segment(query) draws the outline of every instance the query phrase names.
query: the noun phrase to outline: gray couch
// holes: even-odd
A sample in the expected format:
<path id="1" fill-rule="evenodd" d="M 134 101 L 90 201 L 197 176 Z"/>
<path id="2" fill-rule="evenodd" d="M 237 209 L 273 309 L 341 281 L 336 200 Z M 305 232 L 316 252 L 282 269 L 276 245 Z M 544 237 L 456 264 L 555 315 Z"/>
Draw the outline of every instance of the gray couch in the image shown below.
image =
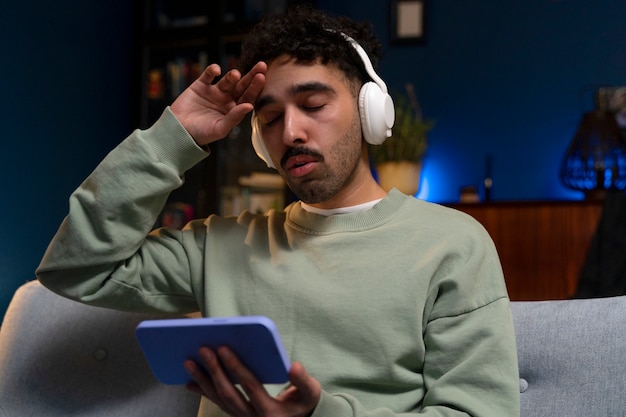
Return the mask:
<path id="1" fill-rule="evenodd" d="M 63 298 L 46 289 L 37 281 L 31 281 L 19 288 L 10 304 L 0 329 L 0 417 L 23 417 L 27 416 L 64 417 L 70 416 L 91 417 L 151 417 L 196 416 L 200 398 L 183 387 L 163 385 L 154 378 L 134 337 L 134 329 L 139 322 L 147 318 L 164 317 L 127 313 L 84 305 Z"/>
<path id="2" fill-rule="evenodd" d="M 512 302 L 512 308 L 516 329 L 520 375 L 521 405 L 521 417 L 626 417 L 626 296 L 603 298 L 554 301 L 526 302 Z"/>
<path id="3" fill-rule="evenodd" d="M 139 321 L 153 316 L 126 313 L 86 306 L 66 300 L 45 289 L 35 280 L 24 285 L 16 292 L 0 329 L 0 417 L 46 416 L 123 417 L 196 416 L 199 398 L 180 387 L 161 385 L 151 374 L 134 339 L 134 328 Z M 601 299 L 513 303 L 519 354 L 522 417 L 597 417 L 626 416 L 626 296 Z"/>

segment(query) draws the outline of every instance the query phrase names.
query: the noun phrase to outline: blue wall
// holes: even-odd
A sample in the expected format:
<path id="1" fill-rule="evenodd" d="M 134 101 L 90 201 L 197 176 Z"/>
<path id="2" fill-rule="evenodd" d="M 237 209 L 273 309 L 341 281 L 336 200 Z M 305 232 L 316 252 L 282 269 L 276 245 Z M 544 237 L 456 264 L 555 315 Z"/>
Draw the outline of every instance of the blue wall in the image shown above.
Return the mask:
<path id="1" fill-rule="evenodd" d="M 386 46 L 380 72 L 392 89 L 400 89 L 408 81 L 415 85 L 426 116 L 436 120 L 424 173 L 425 178 L 420 196 L 438 202 L 457 201 L 460 186 L 481 184 L 487 154 L 493 156 L 494 198 L 498 200 L 582 198 L 579 194 L 564 189 L 557 180 L 557 166 L 583 111 L 591 107 L 593 89 L 601 85 L 626 85 L 626 3 L 621 0 L 482 0 L 473 2 L 458 0 L 428 0 L 427 41 L 423 46 L 388 46 L 389 11 L 387 1 L 372 2 L 319 0 L 320 7 L 372 22 Z M 131 131 L 133 118 L 132 81 L 134 58 L 131 1 L 83 2 L 26 0 L 0 3 L 0 94 L 0 118 L 3 150 L 0 154 L 0 171 L 3 181 L 0 210 L 0 317 L 16 287 L 31 278 L 47 244 L 65 214 L 69 194 L 113 146 Z"/>
<path id="2" fill-rule="evenodd" d="M 481 186 L 485 171 L 485 160 L 490 154 L 494 181 L 493 198 L 499 200 L 536 199 L 580 199 L 583 195 L 561 187 L 557 175 L 559 162 L 573 134 L 582 112 L 592 108 L 594 88 L 606 85 L 626 85 L 626 2 L 619 0 L 503 0 L 464 1 L 460 0 L 428 0 L 426 44 L 416 46 L 389 46 L 388 41 L 389 22 L 388 1 L 366 2 L 350 0 L 341 3 L 328 0 L 321 0 L 321 8 L 348 14 L 359 20 L 370 20 L 385 44 L 386 53 L 380 65 L 380 73 L 392 89 L 402 89 L 405 82 L 414 83 L 425 115 L 436 121 L 424 170 L 424 181 L 419 196 L 435 202 L 457 201 L 461 187 L 467 185 Z"/>
<path id="3" fill-rule="evenodd" d="M 2 181 L 0 209 L 0 317 L 2 317 L 14 290 L 23 282 L 34 278 L 34 271 L 48 243 L 66 212 L 69 194 L 116 143 L 130 132 L 132 111 L 130 98 L 133 69 L 132 2 L 120 0 L 74 2 L 45 0 L 25 0 L 21 1 L 3 1 L 0 5 L 0 118 L 1 134 L 0 170 Z"/>

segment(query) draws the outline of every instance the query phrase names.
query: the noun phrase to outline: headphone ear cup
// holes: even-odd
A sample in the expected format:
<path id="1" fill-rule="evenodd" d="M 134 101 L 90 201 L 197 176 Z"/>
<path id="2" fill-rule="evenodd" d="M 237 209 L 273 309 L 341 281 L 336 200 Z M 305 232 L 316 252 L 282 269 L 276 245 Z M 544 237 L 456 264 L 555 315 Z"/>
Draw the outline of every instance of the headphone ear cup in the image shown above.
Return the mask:
<path id="1" fill-rule="evenodd" d="M 261 134 L 258 118 L 254 112 L 253 113 L 251 119 L 251 124 L 252 130 L 251 135 L 251 139 L 253 147 L 257 155 L 266 163 L 269 168 L 275 168 L 272 161 L 266 148 Z"/>
<path id="2" fill-rule="evenodd" d="M 382 144 L 387 138 L 391 136 L 391 129 L 395 120 L 395 112 L 393 102 L 390 95 L 382 91 L 379 85 L 374 82 L 367 82 L 362 87 L 359 93 L 359 98 L 358 102 L 363 135 L 367 143 L 374 145 Z"/>

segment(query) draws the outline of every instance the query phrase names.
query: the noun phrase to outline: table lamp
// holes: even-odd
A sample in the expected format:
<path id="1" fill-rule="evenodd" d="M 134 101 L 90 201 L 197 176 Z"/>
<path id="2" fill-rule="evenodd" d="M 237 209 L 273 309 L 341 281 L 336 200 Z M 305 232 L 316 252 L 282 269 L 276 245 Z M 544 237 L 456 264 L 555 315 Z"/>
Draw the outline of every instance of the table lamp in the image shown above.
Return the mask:
<path id="1" fill-rule="evenodd" d="M 562 183 L 568 188 L 583 191 L 587 199 L 602 198 L 608 190 L 626 190 L 626 135 L 617 124 L 615 116 L 611 111 L 596 110 L 584 113 L 574 137 L 568 147 L 561 163 L 559 175 Z"/>

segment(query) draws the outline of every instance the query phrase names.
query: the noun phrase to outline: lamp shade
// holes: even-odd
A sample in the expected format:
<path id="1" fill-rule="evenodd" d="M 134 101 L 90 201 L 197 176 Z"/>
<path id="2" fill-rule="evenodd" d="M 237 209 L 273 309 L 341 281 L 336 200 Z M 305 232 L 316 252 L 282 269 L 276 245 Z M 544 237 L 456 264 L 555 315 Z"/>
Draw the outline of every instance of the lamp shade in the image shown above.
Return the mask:
<path id="1" fill-rule="evenodd" d="M 597 110 L 583 114 L 577 130 L 565 153 L 560 168 L 560 180 L 566 187 L 584 192 L 588 195 L 609 190 L 626 190 L 626 137 L 618 125 L 614 114 L 606 111 Z"/>

